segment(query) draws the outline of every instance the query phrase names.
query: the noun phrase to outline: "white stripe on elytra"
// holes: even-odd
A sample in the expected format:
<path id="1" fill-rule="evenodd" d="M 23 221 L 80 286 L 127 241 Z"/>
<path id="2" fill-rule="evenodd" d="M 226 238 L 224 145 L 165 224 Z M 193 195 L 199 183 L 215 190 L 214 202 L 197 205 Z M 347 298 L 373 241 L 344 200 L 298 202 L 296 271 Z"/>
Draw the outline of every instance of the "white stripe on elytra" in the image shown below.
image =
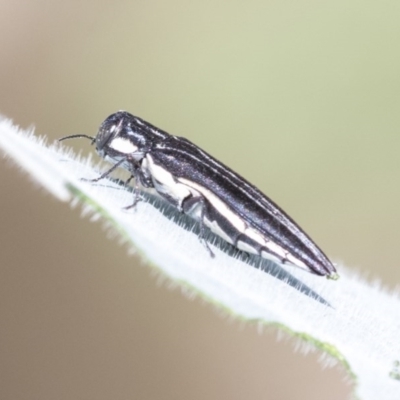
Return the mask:
<path id="1" fill-rule="evenodd" d="M 240 240 L 237 243 L 237 248 L 243 251 L 254 254 L 258 254 L 258 251 L 249 244 Z"/>
<path id="2" fill-rule="evenodd" d="M 294 257 L 289 253 L 286 256 L 286 260 L 287 260 L 291 263 L 295 265 L 308 271 L 310 271 L 310 268 L 303 262 Z"/>
<path id="3" fill-rule="evenodd" d="M 282 259 L 271 253 L 264 251 L 262 251 L 261 254 L 262 257 L 267 259 L 271 260 L 280 264 L 282 263 Z M 296 265 L 297 267 L 297 263 L 293 265 Z"/>
<path id="4" fill-rule="evenodd" d="M 184 139 L 185 143 L 193 149 L 193 152 L 188 152 L 180 148 L 168 146 L 163 148 L 183 153 L 193 160 L 193 163 L 201 165 L 206 165 L 217 174 L 224 174 L 224 178 L 228 180 L 231 184 L 235 186 L 237 190 L 261 207 L 266 209 L 274 214 L 277 219 L 286 226 L 286 228 L 301 240 L 309 242 L 310 250 L 318 256 L 323 256 L 323 254 L 318 248 L 298 226 L 288 217 L 279 210 L 275 205 L 270 203 L 263 193 L 246 181 L 242 179 L 239 186 L 237 174 L 223 166 L 220 162 L 205 152 L 188 140 Z M 296 262 L 290 261 L 296 265 L 300 264 L 305 265 L 302 261 L 293 256 L 290 258 L 296 260 Z"/>
<path id="5" fill-rule="evenodd" d="M 193 148 L 194 152 L 189 153 L 184 150 L 171 147 L 171 150 L 181 152 L 192 158 L 195 163 L 202 164 L 206 161 L 210 167 L 218 174 L 223 173 L 225 178 L 232 184 L 244 195 L 260 206 L 267 209 L 275 214 L 275 216 L 285 223 L 286 227 L 297 236 L 302 236 L 303 239 L 308 237 L 289 219 L 284 215 L 272 204 L 265 199 L 265 195 L 245 180 L 241 180 L 240 185 L 237 185 L 237 174 L 223 166 L 221 163 L 188 140 L 184 142 Z M 196 156 L 196 152 L 200 154 L 203 158 Z"/>
<path id="6" fill-rule="evenodd" d="M 264 251 L 262 253 L 263 258 L 272 258 L 279 261 L 286 260 L 293 264 L 302 268 L 309 269 L 303 262 L 287 252 L 284 248 L 272 241 L 267 239 L 260 233 L 256 230 L 247 226 L 246 222 L 235 213 L 222 201 L 213 193 L 199 184 L 184 178 L 178 178 L 178 180 L 188 186 L 193 188 L 205 197 L 218 212 L 223 216 L 240 232 L 256 242 L 266 249 L 270 251 L 271 253 Z M 244 249 L 248 247 L 242 242 L 237 248 L 253 253 L 256 251 L 251 247 L 251 251 Z"/>
<path id="7" fill-rule="evenodd" d="M 130 154 L 136 152 L 139 148 L 133 144 L 129 139 L 127 139 L 120 137 L 116 137 L 109 143 L 109 147 L 116 151 L 117 151 L 124 154 Z"/>
<path id="8" fill-rule="evenodd" d="M 281 261 L 286 260 L 293 264 L 305 269 L 308 269 L 303 262 L 291 255 L 280 246 L 272 241 L 267 239 L 255 229 L 248 227 L 244 220 L 235 213 L 218 197 L 208 189 L 190 180 L 183 178 L 176 178 L 172 174 L 162 167 L 154 163 L 152 156 L 148 153 L 143 161 L 142 167 L 146 169 L 154 179 L 154 183 L 157 190 L 168 195 L 176 200 L 179 205 L 182 205 L 183 200 L 191 196 L 202 196 L 228 221 L 240 232 L 271 252 L 262 251 L 261 255 L 265 258 Z M 218 224 L 217 221 L 211 221 L 205 218 L 204 222 L 213 232 L 228 242 L 234 244 L 233 240 L 227 234 Z M 239 240 L 237 247 L 242 250 L 251 253 L 257 253 L 257 250 L 250 245 Z"/>
<path id="9" fill-rule="evenodd" d="M 135 123 L 140 126 L 144 128 L 141 129 L 148 130 L 154 135 L 162 139 L 165 139 L 171 135 L 159 129 L 147 122 L 138 117 L 134 116 L 133 116 Z M 134 130 L 134 127 L 131 126 L 131 129 Z"/>
<path id="10" fill-rule="evenodd" d="M 226 241 L 231 244 L 234 244 L 233 240 L 227 235 L 225 231 L 223 231 L 216 221 L 210 221 L 206 218 L 204 218 L 204 221 L 205 225 L 209 227 L 212 232 L 219 236 Z"/>
<path id="11" fill-rule="evenodd" d="M 266 242 L 265 248 L 269 250 L 273 253 L 281 257 L 281 259 L 287 259 L 288 252 L 286 251 L 280 246 L 273 242 L 273 241 L 270 240 Z M 297 260 L 293 257 L 292 258 L 293 260 Z M 298 264 L 296 263 L 295 263 L 296 265 Z"/>
<path id="12" fill-rule="evenodd" d="M 159 165 L 155 164 L 153 159 L 149 153 L 148 153 L 142 163 L 142 168 L 146 169 L 153 178 L 153 183 L 157 189 L 162 193 L 168 194 L 172 198 L 176 200 L 180 207 L 182 206 L 182 201 L 186 198 L 193 194 L 192 193 L 189 188 L 182 184 L 177 183 L 173 175 Z"/>
<path id="13" fill-rule="evenodd" d="M 182 183 L 186 186 L 193 189 L 199 193 L 208 200 L 211 205 L 224 217 L 241 233 L 245 233 L 246 225 L 242 218 L 241 218 L 235 213 L 221 200 L 213 193 L 209 190 L 202 186 L 190 180 L 183 178 L 177 178 L 178 181 Z"/>

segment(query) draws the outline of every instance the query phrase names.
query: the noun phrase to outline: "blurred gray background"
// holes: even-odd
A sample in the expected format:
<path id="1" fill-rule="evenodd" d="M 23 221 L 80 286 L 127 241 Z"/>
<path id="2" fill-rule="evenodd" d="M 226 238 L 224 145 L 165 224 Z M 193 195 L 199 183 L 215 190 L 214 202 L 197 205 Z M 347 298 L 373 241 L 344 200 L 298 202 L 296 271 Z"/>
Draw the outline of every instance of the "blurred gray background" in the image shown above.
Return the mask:
<path id="1" fill-rule="evenodd" d="M 101 121 L 118 109 L 125 109 L 174 134 L 189 138 L 256 184 L 287 211 L 332 258 L 372 278 L 379 277 L 387 287 L 394 288 L 400 280 L 398 230 L 400 219 L 399 154 L 400 58 L 400 5 L 398 1 L 373 2 L 352 0 L 331 2 L 309 1 L 131 1 L 105 2 L 4 0 L 0 2 L 0 112 L 24 127 L 34 124 L 37 132 L 53 139 L 76 132 L 94 135 Z M 340 368 L 322 370 L 316 355 L 293 354 L 293 341 L 277 342 L 274 329 L 258 335 L 255 325 L 232 322 L 199 300 L 189 301 L 177 290 L 158 285 L 150 270 L 105 235 L 99 224 L 92 224 L 33 185 L 4 159 L 0 159 L 0 244 L 0 399 L 199 399 L 343 399 L 351 391 Z M 88 153 L 91 147 L 84 141 L 69 144 Z"/>

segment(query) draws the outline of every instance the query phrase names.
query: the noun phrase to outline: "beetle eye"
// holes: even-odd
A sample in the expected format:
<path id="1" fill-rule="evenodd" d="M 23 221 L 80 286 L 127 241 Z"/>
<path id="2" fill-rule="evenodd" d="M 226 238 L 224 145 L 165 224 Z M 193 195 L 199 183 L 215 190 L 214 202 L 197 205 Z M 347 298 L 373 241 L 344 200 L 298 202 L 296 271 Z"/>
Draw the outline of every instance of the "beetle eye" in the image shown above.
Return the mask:
<path id="1" fill-rule="evenodd" d="M 112 118 L 107 118 L 100 127 L 96 137 L 96 148 L 97 152 L 105 150 L 103 149 L 109 145 L 109 144 L 118 133 L 119 129 L 119 120 L 116 124 L 116 121 L 111 119 Z"/>

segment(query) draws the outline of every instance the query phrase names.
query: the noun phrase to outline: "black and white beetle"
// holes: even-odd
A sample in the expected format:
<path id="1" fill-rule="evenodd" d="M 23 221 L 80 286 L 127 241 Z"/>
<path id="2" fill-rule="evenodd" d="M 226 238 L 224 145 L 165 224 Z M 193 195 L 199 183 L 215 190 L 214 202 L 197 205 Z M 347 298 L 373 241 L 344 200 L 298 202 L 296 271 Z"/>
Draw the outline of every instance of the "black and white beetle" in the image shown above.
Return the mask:
<path id="1" fill-rule="evenodd" d="M 145 121 L 124 111 L 120 111 L 111 115 L 102 123 L 96 136 L 78 135 L 67 136 L 59 140 L 82 137 L 91 139 L 99 156 L 114 163 L 113 167 L 94 180 L 97 181 L 106 177 L 117 167 L 122 167 L 131 173 L 131 178 L 135 178 L 135 201 L 133 205 L 137 202 L 139 188 L 146 190 L 152 190 L 179 210 L 200 222 L 200 236 L 203 236 L 205 227 L 232 245 L 245 252 L 259 255 L 281 264 L 293 265 L 322 276 L 336 276 L 336 270 L 330 260 L 293 220 L 282 210 L 255 187 L 233 171 L 186 139 L 168 134 Z"/>

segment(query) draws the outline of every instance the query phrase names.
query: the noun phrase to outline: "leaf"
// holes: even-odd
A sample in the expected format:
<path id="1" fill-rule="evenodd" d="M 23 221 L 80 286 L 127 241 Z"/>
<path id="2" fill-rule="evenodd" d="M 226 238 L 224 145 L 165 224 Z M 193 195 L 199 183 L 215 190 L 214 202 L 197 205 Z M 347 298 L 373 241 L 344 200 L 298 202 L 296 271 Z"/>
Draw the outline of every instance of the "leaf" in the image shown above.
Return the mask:
<path id="1" fill-rule="evenodd" d="M 32 177 L 60 200 L 81 203 L 85 212 L 96 218 L 102 218 L 109 227 L 119 233 L 123 239 L 151 265 L 194 294 L 199 295 L 241 319 L 257 321 L 262 325 L 274 326 L 298 339 L 301 350 L 308 351 L 316 348 L 322 351 L 321 360 L 327 365 L 341 364 L 356 383 L 356 393 L 359 398 L 367 400 L 372 399 L 398 400 L 400 396 L 400 306 L 398 294 L 386 292 L 376 285 L 371 286 L 343 267 L 338 267 L 341 278 L 337 281 L 325 279 L 291 267 L 283 267 L 246 255 L 211 234 L 210 239 L 215 257 L 211 258 L 207 250 L 198 238 L 198 226 L 190 219 L 148 194 L 143 194 L 144 198 L 134 209 L 128 210 L 123 209 L 132 203 L 132 190 L 117 179 L 105 179 L 96 184 L 82 181 L 82 177 L 90 179 L 99 176 L 100 170 L 92 166 L 89 160 L 81 160 L 58 144 L 46 146 L 45 141 L 34 136 L 32 132 L 21 131 L 8 120 L 3 119 L 0 123 L 0 146 L 6 154 L 24 169 Z"/>

